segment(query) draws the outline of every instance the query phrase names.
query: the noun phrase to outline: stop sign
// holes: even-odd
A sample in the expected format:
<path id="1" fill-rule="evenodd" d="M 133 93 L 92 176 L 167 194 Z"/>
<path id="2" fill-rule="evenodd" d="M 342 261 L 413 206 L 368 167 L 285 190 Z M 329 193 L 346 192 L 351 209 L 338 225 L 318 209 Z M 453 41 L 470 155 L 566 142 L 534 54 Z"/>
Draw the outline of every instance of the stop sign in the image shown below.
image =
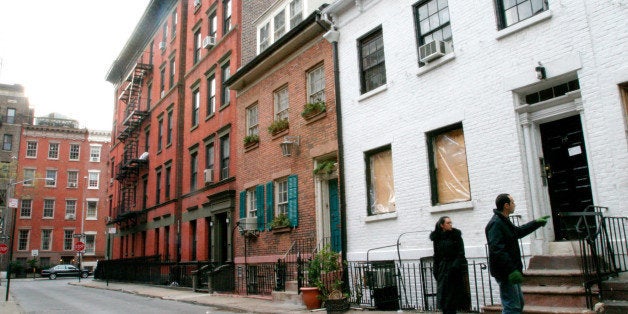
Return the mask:
<path id="1" fill-rule="evenodd" d="M 78 252 L 83 251 L 85 248 L 85 243 L 81 242 L 82 241 L 77 241 L 74 245 L 74 250 Z"/>
<path id="2" fill-rule="evenodd" d="M 0 245 L 0 254 L 4 254 L 8 252 L 8 246 L 6 244 L 2 243 Z"/>

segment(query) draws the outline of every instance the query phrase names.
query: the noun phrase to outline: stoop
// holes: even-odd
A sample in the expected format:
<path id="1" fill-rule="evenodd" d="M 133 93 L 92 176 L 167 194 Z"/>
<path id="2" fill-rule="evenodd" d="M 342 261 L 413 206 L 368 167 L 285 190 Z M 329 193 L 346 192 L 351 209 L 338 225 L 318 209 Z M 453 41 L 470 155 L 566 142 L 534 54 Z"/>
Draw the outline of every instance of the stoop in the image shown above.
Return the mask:
<path id="1" fill-rule="evenodd" d="M 272 295 L 273 301 L 278 302 L 283 302 L 302 305 L 303 304 L 302 300 L 302 296 L 298 292 L 298 285 L 297 281 L 287 281 L 285 291 L 272 291 Z"/>

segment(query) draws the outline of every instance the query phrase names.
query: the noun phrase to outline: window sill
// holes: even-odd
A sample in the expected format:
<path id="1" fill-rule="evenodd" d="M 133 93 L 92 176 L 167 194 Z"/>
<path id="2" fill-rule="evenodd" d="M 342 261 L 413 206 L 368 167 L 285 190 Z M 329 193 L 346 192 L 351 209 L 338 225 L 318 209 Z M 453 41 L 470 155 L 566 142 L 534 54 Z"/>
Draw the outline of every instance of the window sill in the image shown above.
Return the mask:
<path id="1" fill-rule="evenodd" d="M 541 22 L 551 18 L 552 14 L 551 10 L 547 10 L 545 11 L 513 25 L 504 29 L 498 31 L 496 36 L 496 40 L 502 39 L 512 34 L 520 31 Z"/>
<path id="2" fill-rule="evenodd" d="M 473 210 L 475 207 L 475 201 L 471 200 L 473 201 L 466 201 L 447 204 L 441 205 L 437 205 L 433 206 L 430 212 L 434 213 L 459 210 Z"/>
<path id="3" fill-rule="evenodd" d="M 303 118 L 306 120 L 306 124 L 310 124 L 316 121 L 323 119 L 327 115 L 327 111 L 322 111 L 316 114 L 305 117 Z"/>
<path id="4" fill-rule="evenodd" d="M 285 226 L 283 227 L 273 228 L 272 231 L 273 234 L 277 234 L 286 233 L 291 231 L 291 227 L 287 226 Z"/>
<path id="5" fill-rule="evenodd" d="M 417 78 L 445 64 L 455 59 L 455 54 L 452 52 L 444 56 L 419 68 L 419 70 L 417 74 Z"/>
<path id="6" fill-rule="evenodd" d="M 247 144 L 249 145 L 244 145 L 244 151 L 247 152 L 259 147 L 259 140 L 258 142 Z"/>
<path id="7" fill-rule="evenodd" d="M 367 216 L 364 220 L 364 222 L 370 222 L 386 220 L 392 219 L 396 219 L 397 217 L 397 213 L 395 212 L 391 213 L 387 213 L 369 216 Z"/>
<path id="8" fill-rule="evenodd" d="M 378 87 L 374 89 L 359 96 L 357 100 L 360 101 L 362 101 L 380 93 L 386 90 L 387 90 L 387 84 L 385 84 L 383 85 Z"/>

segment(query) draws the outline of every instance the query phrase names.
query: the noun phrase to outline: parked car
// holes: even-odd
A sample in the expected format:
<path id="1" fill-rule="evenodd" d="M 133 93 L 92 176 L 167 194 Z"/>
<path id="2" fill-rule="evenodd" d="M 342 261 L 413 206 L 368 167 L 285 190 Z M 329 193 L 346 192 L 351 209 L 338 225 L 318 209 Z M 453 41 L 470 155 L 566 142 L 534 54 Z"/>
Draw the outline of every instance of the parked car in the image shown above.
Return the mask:
<path id="1" fill-rule="evenodd" d="M 78 277 L 79 273 L 79 269 L 73 265 L 67 264 L 61 264 L 41 271 L 41 277 L 47 277 L 50 279 L 55 279 L 60 276 L 69 276 Z M 90 274 L 89 270 L 84 269 L 80 272 L 82 278 L 87 278 Z"/>

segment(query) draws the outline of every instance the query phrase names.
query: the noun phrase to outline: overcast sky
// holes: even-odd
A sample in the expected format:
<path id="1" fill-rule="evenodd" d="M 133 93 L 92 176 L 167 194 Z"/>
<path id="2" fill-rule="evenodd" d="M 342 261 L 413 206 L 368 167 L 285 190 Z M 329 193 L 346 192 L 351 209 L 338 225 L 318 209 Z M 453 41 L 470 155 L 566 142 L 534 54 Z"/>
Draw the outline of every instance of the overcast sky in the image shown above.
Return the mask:
<path id="1" fill-rule="evenodd" d="M 114 100 L 113 85 L 105 80 L 105 76 L 135 27 L 150 0 L 0 0 L 0 83 L 23 85 L 36 116 L 44 116 L 54 111 L 79 121 L 81 126 L 94 130 L 111 130 Z"/>

